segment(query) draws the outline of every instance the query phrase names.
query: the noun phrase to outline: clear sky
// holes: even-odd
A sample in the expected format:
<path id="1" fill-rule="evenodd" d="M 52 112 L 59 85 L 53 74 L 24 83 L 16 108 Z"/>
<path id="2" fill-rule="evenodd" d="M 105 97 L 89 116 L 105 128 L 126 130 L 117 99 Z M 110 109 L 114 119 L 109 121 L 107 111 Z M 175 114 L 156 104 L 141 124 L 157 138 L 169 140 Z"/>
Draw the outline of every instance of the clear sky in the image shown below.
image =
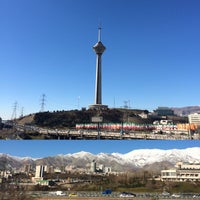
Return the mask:
<path id="1" fill-rule="evenodd" d="M 56 140 L 25 140 L 15 140 L 11 141 L 0 141 L 0 153 L 4 153 L 9 154 L 13 156 L 28 157 L 38 158 L 47 156 L 51 156 L 61 154 L 76 153 L 82 151 L 91 152 L 89 153 L 97 154 L 102 152 L 105 153 L 111 153 L 115 152 L 120 153 L 127 153 L 133 150 L 138 149 L 165 149 L 163 150 L 172 149 L 183 149 L 193 147 L 200 147 L 200 141 L 196 140 L 195 141 L 189 140 L 172 141 L 166 140 L 161 141 L 159 140 L 130 140 L 132 141 L 124 140 L 99 140 L 101 141 L 95 140 L 72 140 L 68 141 L 64 140 L 60 141 Z"/>
<path id="2" fill-rule="evenodd" d="M 46 94 L 45 110 L 67 110 L 85 107 L 94 103 L 95 71 L 96 56 L 92 48 L 97 41 L 98 23 L 102 24 L 102 42 L 107 48 L 103 55 L 102 61 L 103 69 L 103 103 L 112 107 L 120 107 L 124 105 L 124 101 L 130 101 L 131 108 L 138 108 L 152 110 L 160 106 L 179 107 L 199 104 L 200 95 L 199 91 L 200 81 L 199 77 L 200 71 L 200 42 L 199 38 L 200 32 L 200 0 L 92 0 L 0 0 L 0 89 L 1 93 L 0 104 L 0 116 L 4 119 L 10 119 L 13 112 L 14 103 L 17 102 L 17 116 L 21 114 L 22 107 L 24 115 L 40 111 L 42 94 Z"/>

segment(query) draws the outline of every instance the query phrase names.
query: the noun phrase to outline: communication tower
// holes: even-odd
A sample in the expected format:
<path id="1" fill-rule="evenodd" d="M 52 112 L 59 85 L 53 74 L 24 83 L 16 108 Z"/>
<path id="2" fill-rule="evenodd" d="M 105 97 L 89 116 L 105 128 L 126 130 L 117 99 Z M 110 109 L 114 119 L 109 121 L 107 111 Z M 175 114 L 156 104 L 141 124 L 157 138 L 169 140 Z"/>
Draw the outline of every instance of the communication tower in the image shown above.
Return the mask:
<path id="1" fill-rule="evenodd" d="M 96 55 L 96 75 L 95 92 L 95 102 L 94 104 L 89 106 L 89 108 L 94 109 L 100 110 L 101 109 L 107 109 L 108 106 L 102 104 L 102 55 L 106 49 L 106 48 L 101 41 L 101 28 L 99 25 L 98 32 L 98 39 L 97 43 L 93 46 L 93 50 L 95 51 Z"/>

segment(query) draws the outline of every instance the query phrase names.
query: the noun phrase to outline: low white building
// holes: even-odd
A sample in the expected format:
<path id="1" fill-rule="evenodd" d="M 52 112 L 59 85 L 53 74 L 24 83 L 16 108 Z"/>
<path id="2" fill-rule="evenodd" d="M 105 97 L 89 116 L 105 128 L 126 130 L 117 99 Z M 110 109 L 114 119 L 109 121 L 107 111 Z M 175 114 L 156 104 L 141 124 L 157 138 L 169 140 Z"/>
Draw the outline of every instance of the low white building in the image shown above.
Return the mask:
<path id="1" fill-rule="evenodd" d="M 161 180 L 164 181 L 176 181 L 180 182 L 191 181 L 200 181 L 200 163 L 196 164 L 198 163 L 190 164 L 192 163 L 186 163 L 178 162 L 175 166 L 175 168 L 167 170 L 162 170 L 161 173 Z"/>

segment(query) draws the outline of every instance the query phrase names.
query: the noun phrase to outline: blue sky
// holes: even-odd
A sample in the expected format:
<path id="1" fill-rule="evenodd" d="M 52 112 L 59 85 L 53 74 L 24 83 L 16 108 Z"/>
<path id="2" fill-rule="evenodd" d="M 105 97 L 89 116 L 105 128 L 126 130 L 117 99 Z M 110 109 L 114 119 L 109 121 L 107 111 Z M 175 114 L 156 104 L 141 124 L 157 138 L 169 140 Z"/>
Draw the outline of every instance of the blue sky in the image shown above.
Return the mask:
<path id="1" fill-rule="evenodd" d="M 81 140 L 77 141 L 73 140 L 68 141 L 64 140 L 60 141 L 56 140 L 37 140 L 31 141 L 33 140 L 29 140 L 23 141 L 25 140 L 17 141 L 16 140 L 10 141 L 5 141 L 1 140 L 0 143 L 0 153 L 4 153 L 9 154 L 13 156 L 28 157 L 38 158 L 40 157 L 51 156 L 59 154 L 78 153 L 76 152 L 84 151 L 96 154 L 103 152 L 104 153 L 111 153 L 115 152 L 122 153 L 127 153 L 133 150 L 138 149 L 165 149 L 163 150 L 172 149 L 182 149 L 194 147 L 200 147 L 200 141 L 196 140 L 195 141 L 189 140 L 172 141 L 166 140 L 161 141 L 159 140 L 133 140 L 129 141 L 125 140 L 124 141 L 120 140 L 121 141 L 115 140 Z"/>
<path id="2" fill-rule="evenodd" d="M 179 107 L 199 104 L 200 95 L 199 90 L 200 42 L 199 38 L 200 32 L 200 0 L 194 0 L 83 0 L 0 0 L 0 24 L 1 28 L 0 35 L 0 89 L 1 93 L 0 106 L 0 116 L 4 119 L 11 119 L 14 103 L 17 102 L 17 115 L 21 114 L 22 106 L 25 114 L 34 113 L 40 111 L 42 94 L 46 94 L 45 110 L 67 110 L 85 107 L 94 103 L 95 68 L 96 56 L 91 47 L 97 42 L 97 28 L 100 21 L 102 25 L 102 42 L 107 48 L 102 58 L 103 72 L 103 103 L 113 107 L 120 107 L 124 105 L 124 101 L 130 101 L 131 108 L 138 108 L 152 110 L 160 106 Z"/>

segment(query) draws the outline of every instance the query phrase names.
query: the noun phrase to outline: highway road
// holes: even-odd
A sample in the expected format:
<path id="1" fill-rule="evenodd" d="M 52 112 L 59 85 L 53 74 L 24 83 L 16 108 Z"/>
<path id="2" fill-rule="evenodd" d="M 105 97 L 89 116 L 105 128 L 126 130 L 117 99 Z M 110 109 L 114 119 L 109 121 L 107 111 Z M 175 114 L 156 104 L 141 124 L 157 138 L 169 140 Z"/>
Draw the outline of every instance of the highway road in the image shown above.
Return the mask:
<path id="1" fill-rule="evenodd" d="M 116 132 L 117 131 L 110 131 L 100 130 L 99 135 L 97 130 L 87 130 L 67 129 L 48 129 L 42 128 L 35 126 L 27 126 L 15 124 L 15 128 L 20 132 L 32 134 L 30 133 L 37 133 L 41 135 L 45 136 L 50 139 L 97 139 L 100 135 L 100 139 L 125 139 L 123 140 L 130 139 L 136 139 L 157 140 L 188 140 L 192 139 L 195 140 L 199 140 L 200 138 L 200 134 L 189 135 L 188 131 L 183 133 L 182 132 L 174 130 L 174 132 L 163 132 L 162 134 L 150 132 L 135 131 L 131 131 L 127 134 L 121 134 L 120 131 Z"/>
<path id="2" fill-rule="evenodd" d="M 57 200 L 61 199 L 61 200 L 65 199 L 80 200 L 87 200 L 85 199 L 92 200 L 169 200 L 176 199 L 178 198 L 161 198 L 163 197 L 158 198 L 148 197 L 149 198 L 137 197 L 132 198 L 128 197 L 130 198 L 124 197 L 126 198 L 114 197 L 48 197 L 44 198 L 38 198 L 35 200 Z M 179 198 L 177 199 L 180 200 L 186 200 L 186 198 Z"/>
<path id="3" fill-rule="evenodd" d="M 172 195 L 168 196 L 165 196 L 160 193 L 160 194 L 156 193 L 152 194 L 142 193 L 136 193 L 136 197 L 120 197 L 120 192 L 113 192 L 112 194 L 108 195 L 103 195 L 99 192 L 76 192 L 77 196 L 69 197 L 70 192 L 64 192 L 65 195 L 64 196 L 60 196 L 52 195 L 52 193 L 47 191 L 48 192 L 38 192 L 34 193 L 33 191 L 31 197 L 34 194 L 38 194 L 37 195 L 33 197 L 36 197 L 36 200 L 51 200 L 56 199 L 54 200 L 60 199 L 64 199 L 83 200 L 87 200 L 85 199 L 94 200 L 170 200 L 175 199 L 179 200 L 200 199 L 200 197 L 196 198 L 193 198 L 194 194 L 177 194 L 173 197 Z"/>

